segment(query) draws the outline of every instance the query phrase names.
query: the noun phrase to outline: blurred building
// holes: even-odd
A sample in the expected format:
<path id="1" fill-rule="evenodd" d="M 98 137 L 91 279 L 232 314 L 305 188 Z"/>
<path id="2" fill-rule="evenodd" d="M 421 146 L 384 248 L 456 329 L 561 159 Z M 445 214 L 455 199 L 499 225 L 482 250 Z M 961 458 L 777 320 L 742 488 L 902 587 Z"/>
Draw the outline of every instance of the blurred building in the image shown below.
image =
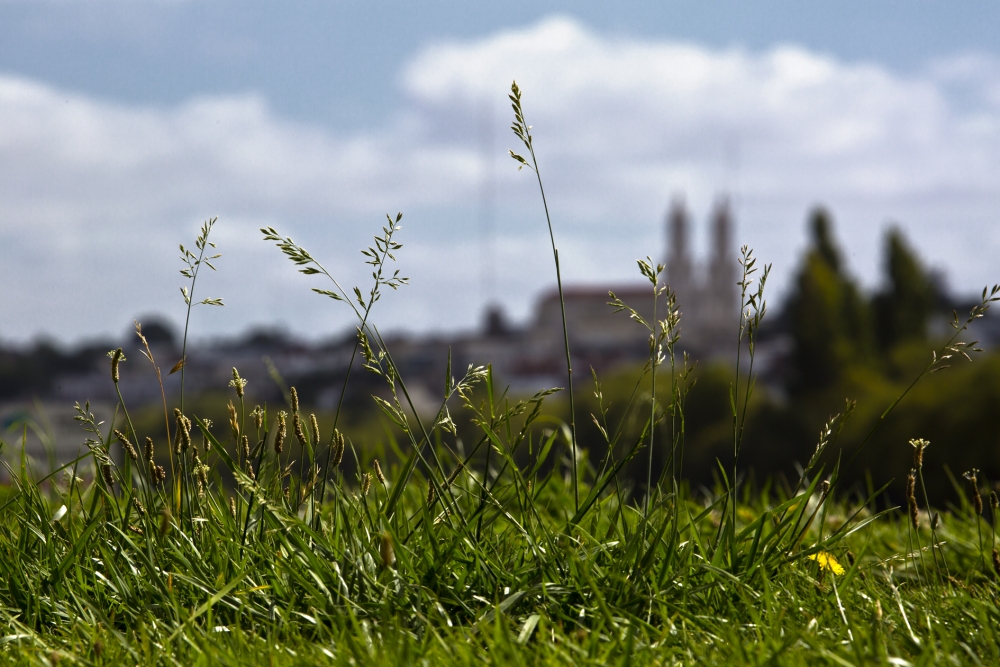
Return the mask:
<path id="1" fill-rule="evenodd" d="M 24 366 L 46 376 L 45 380 L 0 394 L 0 436 L 12 443 L 30 412 L 49 432 L 28 433 L 28 449 L 40 456 L 47 437 L 55 449 L 55 458 L 63 462 L 78 451 L 86 435 L 73 420 L 72 403 L 90 401 L 101 419 L 110 419 L 118 396 L 109 375 L 107 350 L 122 345 L 128 361 L 121 365 L 121 388 L 131 409 L 179 402 L 181 373 L 168 373 L 181 357 L 179 341 L 167 323 L 153 319 L 143 323 L 151 352 L 163 375 L 158 377 L 134 334 L 119 343 L 107 341 L 71 353 L 45 352 L 54 359 L 45 366 Z M 466 334 L 415 337 L 401 332 L 386 341 L 418 411 L 435 412 L 439 404 L 449 353 L 454 375 L 460 375 L 468 365 L 491 364 L 498 382 L 517 393 L 565 385 L 566 365 L 562 316 L 558 291 L 552 288 L 541 295 L 528 322 L 519 325 L 508 321 L 499 307 L 488 307 L 480 330 Z M 323 411 L 336 409 L 349 368 L 351 373 L 349 387 L 358 404 L 369 404 L 371 393 L 385 393 L 384 381 L 362 370 L 354 332 L 321 344 L 307 344 L 278 331 L 258 330 L 240 338 L 189 348 L 185 368 L 185 395 L 192 399 L 206 392 L 228 393 L 233 366 L 249 381 L 248 392 L 255 401 L 283 404 L 285 387 L 295 384 L 305 403 Z M 691 247 L 692 222 L 683 200 L 675 199 L 664 220 L 666 244 L 661 281 L 676 293 L 681 311 L 679 351 L 687 351 L 694 359 L 730 358 L 735 347 L 738 307 L 733 221 L 728 201 L 720 197 L 709 219 L 710 249 L 705 262 L 695 261 Z M 564 285 L 564 298 L 574 370 L 584 382 L 591 368 L 603 373 L 626 364 L 642 364 L 649 356 L 649 329 L 609 304 L 611 291 L 648 322 L 654 321 L 654 290 L 647 280 L 613 285 Z M 662 294 L 656 304 L 656 319 L 666 315 L 667 299 Z"/>
<path id="2" fill-rule="evenodd" d="M 682 198 L 676 198 L 667 213 L 665 222 L 666 242 L 662 280 L 676 294 L 681 313 L 679 352 L 683 350 L 700 359 L 718 358 L 735 350 L 739 312 L 736 278 L 737 263 L 733 239 L 733 219 L 728 199 L 720 196 L 710 217 L 711 246 L 707 260 L 700 264 L 695 260 L 690 243 L 692 221 Z M 610 292 L 632 307 L 648 322 L 654 321 L 653 287 L 647 281 L 626 284 L 597 286 L 564 286 L 566 318 L 573 363 L 577 372 L 587 373 L 591 367 L 600 372 L 623 364 L 640 362 L 649 356 L 650 330 L 610 305 Z M 558 290 L 552 289 L 543 295 L 536 306 L 533 317 L 524 327 L 516 328 L 504 322 L 502 312 L 495 308 L 488 310 L 483 332 L 457 342 L 462 357 L 472 363 L 492 363 L 495 371 L 515 386 L 544 386 L 559 383 L 565 374 L 565 344 Z M 656 303 L 656 319 L 662 319 L 666 315 L 667 303 L 665 294 Z"/>

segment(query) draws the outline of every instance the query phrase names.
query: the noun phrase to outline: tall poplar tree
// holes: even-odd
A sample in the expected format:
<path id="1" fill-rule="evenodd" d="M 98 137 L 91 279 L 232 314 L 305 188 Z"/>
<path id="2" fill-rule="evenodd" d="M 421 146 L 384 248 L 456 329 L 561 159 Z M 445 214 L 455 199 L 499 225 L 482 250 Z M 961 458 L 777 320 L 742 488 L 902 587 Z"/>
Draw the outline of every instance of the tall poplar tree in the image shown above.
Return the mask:
<path id="1" fill-rule="evenodd" d="M 926 339 L 927 325 L 937 299 L 937 291 L 932 280 L 902 232 L 898 227 L 892 227 L 885 234 L 883 257 L 884 287 L 873 299 L 878 345 L 884 351 L 902 342 Z"/>
<path id="2" fill-rule="evenodd" d="M 816 208 L 810 216 L 810 244 L 796 278 L 795 289 L 789 303 L 789 318 L 793 338 L 792 365 L 789 388 L 793 393 L 807 393 L 828 387 L 841 378 L 844 370 L 852 364 L 864 363 L 870 360 L 872 347 L 871 323 L 868 306 L 856 284 L 845 272 L 841 253 L 833 237 L 832 223 L 829 213 L 824 208 Z"/>

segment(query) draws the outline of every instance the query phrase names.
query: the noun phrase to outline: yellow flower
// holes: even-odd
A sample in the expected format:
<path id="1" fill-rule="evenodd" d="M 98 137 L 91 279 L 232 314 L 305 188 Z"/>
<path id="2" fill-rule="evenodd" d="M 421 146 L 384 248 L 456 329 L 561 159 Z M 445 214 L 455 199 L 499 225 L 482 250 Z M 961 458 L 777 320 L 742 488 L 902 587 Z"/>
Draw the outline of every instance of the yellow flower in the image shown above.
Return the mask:
<path id="1" fill-rule="evenodd" d="M 820 552 L 808 556 L 809 559 L 816 561 L 820 568 L 828 570 L 837 575 L 843 575 L 846 571 L 833 555 L 827 552 Z"/>

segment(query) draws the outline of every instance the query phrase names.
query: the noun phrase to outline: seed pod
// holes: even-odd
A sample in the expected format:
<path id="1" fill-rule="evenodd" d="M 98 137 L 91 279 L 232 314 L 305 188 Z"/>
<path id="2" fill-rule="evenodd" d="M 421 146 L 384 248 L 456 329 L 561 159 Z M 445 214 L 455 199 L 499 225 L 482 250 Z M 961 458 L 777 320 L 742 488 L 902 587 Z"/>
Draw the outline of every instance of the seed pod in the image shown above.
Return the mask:
<path id="1" fill-rule="evenodd" d="M 287 412 L 281 411 L 278 415 L 278 428 L 275 436 L 274 445 L 274 450 L 276 454 L 281 454 L 283 450 L 283 446 L 286 435 L 286 422 Z"/>
<path id="2" fill-rule="evenodd" d="M 297 391 L 294 386 L 290 388 L 291 406 L 293 413 L 298 413 L 299 409 L 299 400 Z"/>
<path id="3" fill-rule="evenodd" d="M 381 484 L 385 485 L 386 481 L 378 460 L 375 458 L 373 463 L 375 474 L 377 478 Z"/>

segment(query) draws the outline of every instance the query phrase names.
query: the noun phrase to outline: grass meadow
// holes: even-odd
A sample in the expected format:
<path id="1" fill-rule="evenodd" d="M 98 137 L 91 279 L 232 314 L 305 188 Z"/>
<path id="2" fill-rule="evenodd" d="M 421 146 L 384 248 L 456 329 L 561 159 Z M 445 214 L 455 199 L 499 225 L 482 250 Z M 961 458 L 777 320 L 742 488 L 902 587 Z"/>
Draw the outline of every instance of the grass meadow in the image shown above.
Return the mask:
<path id="1" fill-rule="evenodd" d="M 87 403 L 76 405 L 83 444 L 78 458 L 43 475 L 30 464 L 18 439 L 3 443 L 9 485 L 0 489 L 0 660 L 7 664 L 54 665 L 547 664 L 600 665 L 855 665 L 1000 664 L 1000 557 L 996 549 L 997 496 L 974 469 L 956 481 L 952 505 L 930 508 L 923 484 L 925 442 L 913 434 L 913 462 L 899 507 L 885 502 L 882 489 L 847 487 L 840 477 L 870 441 L 845 456 L 834 445 L 854 406 L 850 403 L 819 430 L 813 454 L 793 483 L 746 482 L 740 464 L 742 437 L 751 398 L 756 334 L 767 313 L 765 290 L 768 271 L 746 247 L 741 254 L 741 316 L 732 347 L 740 350 L 730 392 L 732 446 L 711 489 L 692 489 L 684 479 L 686 398 L 693 364 L 681 351 L 682 311 L 653 260 L 637 262 L 658 312 L 649 322 L 631 305 L 609 295 L 609 305 L 650 331 L 649 360 L 638 374 L 626 415 L 645 427 L 623 430 L 626 417 L 609 420 L 598 377 L 574 376 L 566 330 L 568 422 L 544 419 L 542 405 L 556 390 L 512 397 L 488 367 L 444 368 L 437 414 L 419 415 L 376 323 L 380 296 L 406 287 L 396 266 L 400 215 L 388 219 L 363 255 L 373 274 L 370 286 L 343 287 L 319 259 L 271 227 L 262 236 L 313 281 L 313 292 L 358 317 L 353 373 L 381 377 L 387 398 L 372 398 L 401 435 L 382 462 L 340 426 L 341 409 L 324 431 L 291 388 L 283 405 L 251 405 L 237 368 L 227 389 L 226 423 L 214 423 L 164 396 L 162 418 L 153 431 L 133 429 L 128 396 L 121 393 L 115 414 L 95 415 Z M 921 379 L 976 352 L 965 336 L 1000 293 L 993 287 L 964 319 L 956 316 L 952 338 L 927 353 L 927 365 L 882 415 L 883 420 Z M 194 297 L 200 273 L 218 256 L 206 222 L 193 248 L 181 247 L 187 309 L 222 301 Z M 548 209 L 530 127 L 513 86 L 514 133 L 524 149 L 511 157 L 537 178 L 547 223 Z M 145 360 L 110 351 L 107 381 L 118 387 L 120 364 L 152 364 L 159 373 L 185 373 L 184 361 L 162 367 L 146 345 Z M 596 423 L 608 446 L 600 461 L 577 447 L 577 421 Z M 592 386 L 598 410 L 579 415 L 573 403 L 573 383 Z M 644 480 L 625 479 L 621 470 L 647 461 Z M 555 231 L 549 222 L 556 279 L 562 291 Z M 477 434 L 458 446 L 457 423 Z"/>

